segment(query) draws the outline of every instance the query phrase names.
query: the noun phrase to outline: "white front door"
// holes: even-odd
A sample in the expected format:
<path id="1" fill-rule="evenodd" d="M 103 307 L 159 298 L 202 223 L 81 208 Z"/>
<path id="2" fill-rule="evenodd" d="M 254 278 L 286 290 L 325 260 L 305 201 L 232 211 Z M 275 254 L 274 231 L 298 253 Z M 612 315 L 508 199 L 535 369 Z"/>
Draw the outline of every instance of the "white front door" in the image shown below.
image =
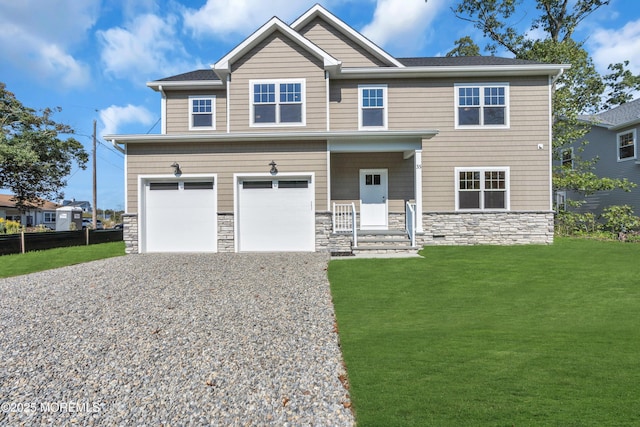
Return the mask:
<path id="1" fill-rule="evenodd" d="M 388 173 L 387 169 L 360 169 L 360 229 L 367 230 L 386 230 L 388 227 Z"/>

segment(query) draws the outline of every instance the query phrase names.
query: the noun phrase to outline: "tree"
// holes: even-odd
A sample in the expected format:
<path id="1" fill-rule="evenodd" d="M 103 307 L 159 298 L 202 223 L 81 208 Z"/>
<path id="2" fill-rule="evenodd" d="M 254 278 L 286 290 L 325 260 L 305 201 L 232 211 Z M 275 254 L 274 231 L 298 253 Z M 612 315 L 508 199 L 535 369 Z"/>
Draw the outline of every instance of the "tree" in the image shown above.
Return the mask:
<path id="1" fill-rule="evenodd" d="M 5 83 L 0 82 L 0 188 L 9 189 L 15 196 L 16 206 L 22 210 L 31 205 L 41 205 L 45 199 L 57 200 L 63 197 L 61 190 L 66 184 L 66 178 L 69 174 L 74 163 L 85 169 L 88 156 L 81 143 L 71 137 L 63 139 L 59 135 L 74 134 L 73 129 L 67 125 L 54 121 L 52 117 L 55 112 L 60 112 L 60 108 L 52 109 L 48 108 L 38 111 L 23 105 L 12 92 L 7 91 Z"/>
<path id="2" fill-rule="evenodd" d="M 595 113 L 603 107 L 602 97 L 608 84 L 610 88 L 609 106 L 628 100 L 629 89 L 640 83 L 640 75 L 637 79 L 620 64 L 609 67 L 614 73 L 607 79 L 600 76 L 582 42 L 573 39 L 574 32 L 581 22 L 601 7 L 609 4 L 611 0 L 536 0 L 537 16 L 532 17 L 528 29 L 524 30 L 518 27 L 527 16 L 519 12 L 522 0 L 461 0 L 452 10 L 458 18 L 471 22 L 490 40 L 487 50 L 495 54 L 500 48 L 512 53 L 516 58 L 551 63 L 572 65 L 554 82 L 553 101 L 553 140 L 554 156 L 558 159 L 563 149 L 584 138 L 590 128 L 578 119 L 580 114 Z M 581 162 L 579 158 L 574 161 L 575 169 L 556 167 L 553 172 L 554 188 L 578 191 L 586 195 L 599 191 L 620 188 L 628 191 L 634 185 L 625 179 L 598 178 L 592 171 L 593 162 L 587 161 Z M 532 39 L 533 34 L 542 35 Z"/>
<path id="3" fill-rule="evenodd" d="M 455 47 L 450 51 L 446 54 L 446 57 L 474 56 L 480 56 L 480 50 L 478 46 L 469 36 L 465 36 L 455 41 Z"/>

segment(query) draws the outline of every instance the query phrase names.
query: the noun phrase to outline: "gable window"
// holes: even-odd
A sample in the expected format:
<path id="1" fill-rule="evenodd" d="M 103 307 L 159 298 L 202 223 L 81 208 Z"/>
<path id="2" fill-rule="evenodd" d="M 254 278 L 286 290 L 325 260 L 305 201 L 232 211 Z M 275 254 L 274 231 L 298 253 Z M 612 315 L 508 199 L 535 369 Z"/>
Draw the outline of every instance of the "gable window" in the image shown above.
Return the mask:
<path id="1" fill-rule="evenodd" d="M 617 143 L 618 161 L 628 160 L 636 158 L 636 133 L 635 129 L 629 132 L 621 133 L 617 134 Z"/>
<path id="2" fill-rule="evenodd" d="M 505 210 L 509 209 L 509 168 L 456 168 L 455 172 L 456 176 L 456 210 Z"/>
<path id="3" fill-rule="evenodd" d="M 574 161 L 573 152 L 573 148 L 571 147 L 569 148 L 563 149 L 561 153 L 561 167 L 569 169 L 573 169 L 573 159 Z"/>
<path id="4" fill-rule="evenodd" d="M 257 126 L 280 125 L 304 125 L 305 121 L 305 80 L 279 80 L 277 81 L 250 81 L 251 95 L 251 126 Z"/>
<path id="5" fill-rule="evenodd" d="M 215 130 L 215 96 L 189 96 L 189 103 L 190 119 L 189 128 L 191 130 Z"/>
<path id="6" fill-rule="evenodd" d="M 359 88 L 359 129 L 387 129 L 387 85 L 361 85 Z"/>
<path id="7" fill-rule="evenodd" d="M 495 83 L 491 84 L 455 84 L 455 89 L 456 109 L 455 114 L 456 128 L 475 127 L 496 127 L 505 128 L 509 126 L 508 108 L 509 88 L 508 84 L 504 83 Z"/>

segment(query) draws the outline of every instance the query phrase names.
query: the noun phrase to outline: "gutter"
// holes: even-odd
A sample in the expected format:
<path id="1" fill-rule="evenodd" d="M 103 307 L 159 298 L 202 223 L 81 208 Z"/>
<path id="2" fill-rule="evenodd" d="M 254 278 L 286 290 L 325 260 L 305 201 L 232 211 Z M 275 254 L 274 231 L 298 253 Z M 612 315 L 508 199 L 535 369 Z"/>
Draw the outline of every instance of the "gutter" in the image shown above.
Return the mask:
<path id="1" fill-rule="evenodd" d="M 111 139 L 112 146 L 118 151 L 123 154 L 126 154 L 126 151 L 117 143 L 116 139 Z"/>

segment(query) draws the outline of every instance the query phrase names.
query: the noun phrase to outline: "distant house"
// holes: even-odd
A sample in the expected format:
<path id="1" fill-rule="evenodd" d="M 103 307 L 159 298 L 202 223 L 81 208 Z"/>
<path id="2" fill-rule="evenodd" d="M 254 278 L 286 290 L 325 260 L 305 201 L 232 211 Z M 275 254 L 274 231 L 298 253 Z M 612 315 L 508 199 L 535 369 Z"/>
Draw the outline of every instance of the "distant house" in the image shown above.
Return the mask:
<path id="1" fill-rule="evenodd" d="M 386 250 L 398 240 L 409 241 L 411 251 L 422 245 L 552 243 L 553 237 L 551 170 L 551 94 L 554 80 L 568 65 L 492 57 L 395 58 L 322 7 L 317 4 L 290 25 L 274 17 L 206 70 L 195 70 L 147 83 L 161 96 L 162 134 L 111 135 L 104 136 L 126 151 L 124 233 L 128 252 L 178 252 L 322 251 L 365 250 L 365 243 L 376 250 Z"/>
<path id="2" fill-rule="evenodd" d="M 70 200 L 63 200 L 62 205 L 62 206 L 79 207 L 81 208 L 83 212 L 91 213 L 92 211 L 91 203 L 88 201 L 77 201 L 74 199 Z"/>
<path id="3" fill-rule="evenodd" d="M 636 215 L 640 215 L 640 161 L 638 143 L 638 133 L 640 129 L 640 98 L 617 107 L 598 114 L 580 116 L 581 121 L 590 126 L 590 130 L 584 139 L 589 142 L 584 147 L 584 151 L 579 154 L 582 159 L 587 159 L 599 158 L 595 165 L 594 173 L 599 176 L 613 178 L 625 178 L 639 185 L 630 192 L 626 192 L 622 190 L 604 191 L 585 197 L 581 195 L 569 192 L 558 192 L 557 201 L 563 204 L 563 198 L 586 201 L 578 210 L 582 212 L 591 212 L 597 215 L 605 208 L 612 205 L 631 205 Z M 580 144 L 576 143 L 574 147 L 565 150 L 562 154 L 562 162 L 568 167 L 572 167 L 574 157 Z"/>
<path id="4" fill-rule="evenodd" d="M 16 208 L 16 204 L 13 195 L 0 194 L 0 217 L 10 220 L 16 221 L 28 227 L 40 225 L 55 229 L 56 215 L 56 210 L 60 205 L 46 200 L 41 206 L 30 206 L 24 212 Z"/>

